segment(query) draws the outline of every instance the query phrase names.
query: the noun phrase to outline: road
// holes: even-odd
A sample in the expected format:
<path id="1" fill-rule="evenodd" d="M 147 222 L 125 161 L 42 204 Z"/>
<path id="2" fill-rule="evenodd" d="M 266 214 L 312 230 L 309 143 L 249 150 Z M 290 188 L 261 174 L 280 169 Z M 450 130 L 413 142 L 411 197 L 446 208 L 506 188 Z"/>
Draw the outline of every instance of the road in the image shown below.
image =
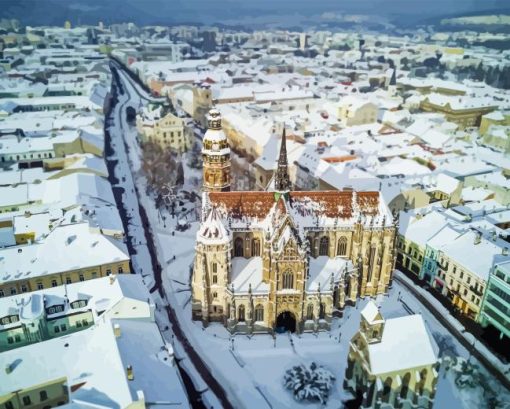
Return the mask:
<path id="1" fill-rule="evenodd" d="M 134 217 L 138 225 L 143 227 L 145 239 L 154 275 L 155 285 L 152 290 L 158 290 L 163 300 L 167 300 L 162 281 L 161 273 L 162 271 L 161 264 L 165 262 L 158 260 L 155 244 L 149 228 L 150 224 L 144 208 L 140 203 L 139 192 L 134 181 L 133 172 L 128 159 L 128 143 L 125 139 L 130 133 L 125 131 L 128 127 L 126 120 L 125 110 L 128 105 L 139 107 L 142 99 L 147 102 L 160 102 L 160 98 L 152 98 L 137 87 L 128 76 L 122 72 L 122 68 L 117 62 L 112 62 L 111 67 L 114 79 L 113 87 L 125 97 L 112 108 L 112 122 L 120 127 L 123 143 L 112 144 L 112 148 L 118 157 L 117 162 L 128 169 L 125 176 L 133 190 L 124 188 L 125 199 L 120 197 L 119 207 L 125 207 L 125 202 L 129 203 L 128 207 L 132 207 L 132 212 L 121 212 L 121 216 L 129 218 Z M 233 408 L 223 387 L 216 379 L 194 348 L 189 342 L 180 324 L 172 304 L 168 302 L 165 308 L 175 336 L 178 342 L 182 345 L 187 356 L 196 370 L 220 402 L 223 408 L 228 409 Z M 188 374 L 179 366 L 184 381 L 192 404 L 194 408 L 206 408 L 200 401 L 200 392 L 195 389 Z M 147 264 L 146 268 L 151 267 Z"/>

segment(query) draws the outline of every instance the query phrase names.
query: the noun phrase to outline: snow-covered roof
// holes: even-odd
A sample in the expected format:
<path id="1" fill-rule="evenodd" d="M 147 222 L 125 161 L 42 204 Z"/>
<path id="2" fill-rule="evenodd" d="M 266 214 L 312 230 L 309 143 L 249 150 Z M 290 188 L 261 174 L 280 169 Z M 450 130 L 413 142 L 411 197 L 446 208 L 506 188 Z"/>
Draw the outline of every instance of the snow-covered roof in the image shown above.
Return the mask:
<path id="1" fill-rule="evenodd" d="M 235 293 L 248 293 L 250 287 L 253 295 L 264 294 L 269 294 L 269 283 L 262 282 L 262 274 L 263 266 L 261 257 L 254 257 L 247 259 L 243 257 L 234 257 L 232 260 L 232 273 L 230 279 L 230 281 Z"/>
<path id="2" fill-rule="evenodd" d="M 316 292 L 320 289 L 321 292 L 329 292 L 332 290 L 331 285 L 337 283 L 345 273 L 354 271 L 354 267 L 351 260 L 340 257 L 330 258 L 327 256 L 320 256 L 316 258 L 310 258 L 309 265 L 309 277 L 307 281 L 307 292 Z"/>
<path id="3" fill-rule="evenodd" d="M 4 283 L 47 275 L 55 273 L 70 271 L 109 264 L 121 263 L 129 260 L 129 255 L 126 246 L 122 241 L 111 239 L 100 234 L 90 233 L 89 223 L 78 223 L 69 225 L 60 226 L 51 231 L 43 241 L 27 245 L 16 246 L 0 249 L 0 283 Z M 55 249 L 60 249 L 56 253 Z"/>
<path id="4" fill-rule="evenodd" d="M 386 319 L 381 342 L 369 344 L 368 349 L 369 355 L 368 359 L 372 375 L 378 375 L 393 372 L 401 372 L 435 364 L 438 360 L 438 348 L 426 327 L 423 319 L 421 315 L 410 315 L 410 316 L 388 319 Z"/>

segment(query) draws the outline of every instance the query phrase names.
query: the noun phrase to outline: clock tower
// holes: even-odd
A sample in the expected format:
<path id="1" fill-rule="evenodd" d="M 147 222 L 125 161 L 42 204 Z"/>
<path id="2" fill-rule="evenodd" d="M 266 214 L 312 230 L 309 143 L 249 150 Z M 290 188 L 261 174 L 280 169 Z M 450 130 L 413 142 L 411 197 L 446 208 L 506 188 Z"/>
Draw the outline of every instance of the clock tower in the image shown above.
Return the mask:
<path id="1" fill-rule="evenodd" d="M 216 109 L 211 109 L 207 116 L 207 124 L 208 128 L 203 139 L 202 155 L 203 161 L 203 191 L 230 191 L 230 170 L 231 166 L 230 149 L 227 139 L 222 129 L 220 112 Z"/>

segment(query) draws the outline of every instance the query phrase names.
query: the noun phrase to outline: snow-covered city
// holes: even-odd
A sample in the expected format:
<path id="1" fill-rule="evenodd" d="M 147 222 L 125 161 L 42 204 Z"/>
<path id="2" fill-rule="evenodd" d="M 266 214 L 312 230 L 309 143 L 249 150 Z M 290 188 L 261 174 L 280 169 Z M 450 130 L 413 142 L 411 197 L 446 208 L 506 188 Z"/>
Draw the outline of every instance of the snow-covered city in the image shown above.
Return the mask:
<path id="1" fill-rule="evenodd" d="M 162 0 L 74 0 L 3 0 L 0 22 L 0 362 L 0 409 L 95 408 L 133 409 L 186 408 L 213 409 L 345 408 L 404 409 L 510 409 L 510 6 L 503 1 L 367 0 L 319 3 L 285 0 L 250 4 L 236 0 L 169 2 Z"/>

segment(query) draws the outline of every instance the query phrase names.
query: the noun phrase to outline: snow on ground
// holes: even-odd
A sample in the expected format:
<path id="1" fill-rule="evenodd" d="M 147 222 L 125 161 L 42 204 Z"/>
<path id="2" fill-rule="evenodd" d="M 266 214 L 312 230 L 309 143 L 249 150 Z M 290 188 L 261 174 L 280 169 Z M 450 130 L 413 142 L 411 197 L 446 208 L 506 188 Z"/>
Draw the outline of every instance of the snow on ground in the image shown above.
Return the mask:
<path id="1" fill-rule="evenodd" d="M 295 365 L 314 361 L 330 370 L 337 377 L 326 408 L 339 408 L 342 400 L 350 397 L 341 389 L 347 362 L 349 342 L 359 326 L 361 310 L 368 300 L 360 300 L 355 307 L 346 307 L 343 318 L 333 319 L 332 331 L 315 334 L 290 335 L 280 334 L 274 338 L 269 335 L 257 335 L 250 337 L 243 335 L 232 337 L 221 324 L 214 324 L 204 329 L 201 323 L 191 321 L 190 267 L 194 256 L 195 236 L 199 223 L 193 222 L 190 214 L 191 228 L 182 233 L 175 229 L 177 220 L 164 211 L 165 223 L 161 219 L 151 197 L 141 196 L 142 203 L 147 212 L 155 238 L 158 255 L 163 269 L 162 279 L 167 295 L 167 300 L 158 300 L 159 307 L 166 301 L 170 302 L 176 310 L 181 325 L 188 335 L 188 340 L 200 354 L 226 389 L 235 407 L 258 408 L 277 408 L 305 406 L 309 408 L 323 407 L 319 404 L 296 404 L 291 393 L 283 388 L 283 376 L 286 370 Z M 435 339 L 442 345 L 449 346 L 450 354 L 469 359 L 469 353 L 420 303 L 410 292 L 395 282 L 389 294 L 377 300 L 386 319 L 416 313 L 421 313 Z M 435 408 L 482 408 L 487 407 L 482 393 L 478 390 L 461 390 L 454 384 L 454 377 L 442 368 L 438 385 Z M 135 169 L 139 169 L 140 152 L 136 142 L 136 136 L 133 130 L 128 139 L 130 157 Z M 510 401 L 509 393 L 481 367 L 481 373 L 489 379 L 495 391 L 503 401 Z M 183 364 L 198 389 L 206 386 L 192 366 L 184 360 Z M 138 172 L 136 182 L 140 192 L 145 192 L 145 179 Z M 139 267 L 150 266 L 149 260 L 143 260 L 143 256 L 138 258 Z M 182 357 L 186 354 L 176 342 L 176 357 Z M 158 322 L 167 322 L 167 317 L 161 311 L 157 314 Z M 136 202 L 127 191 L 127 203 Z M 169 330 L 163 334 L 167 339 L 171 339 L 171 334 Z M 213 396 L 210 401 L 213 407 L 220 407 L 218 403 L 214 404 Z M 133 233 L 139 235 L 140 231 L 134 225 Z M 471 358 L 472 363 L 480 365 L 475 359 Z M 140 237 L 143 246 L 144 240 Z"/>

